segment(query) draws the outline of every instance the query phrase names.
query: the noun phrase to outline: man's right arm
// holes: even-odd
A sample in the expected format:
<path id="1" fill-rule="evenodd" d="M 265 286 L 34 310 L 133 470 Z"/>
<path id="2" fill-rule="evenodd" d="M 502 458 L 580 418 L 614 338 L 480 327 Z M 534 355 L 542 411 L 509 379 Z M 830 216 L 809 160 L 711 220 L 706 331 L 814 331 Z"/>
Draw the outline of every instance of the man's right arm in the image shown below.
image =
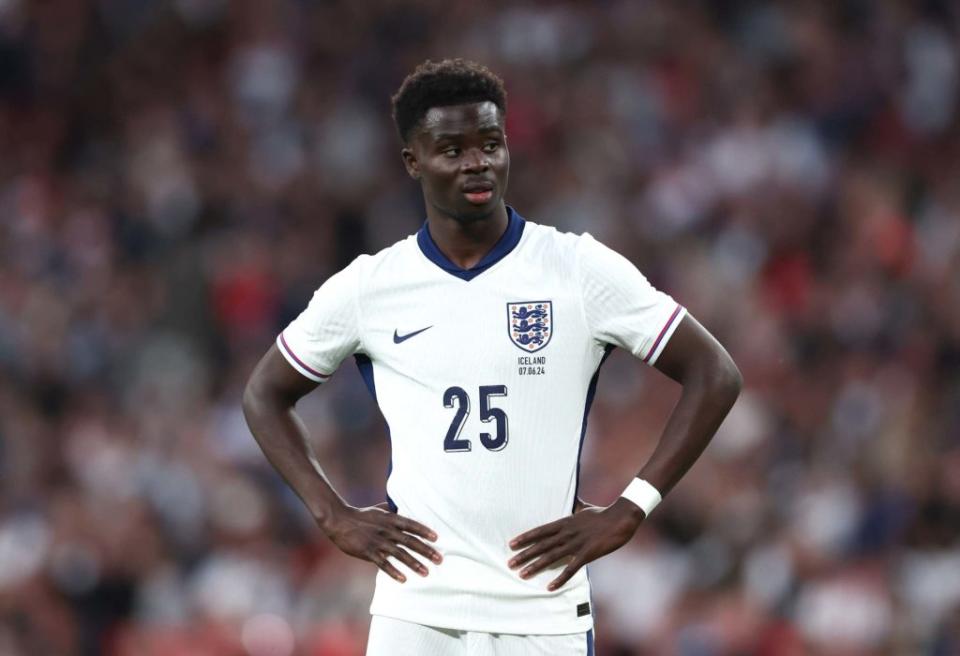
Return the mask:
<path id="1" fill-rule="evenodd" d="M 306 427 L 295 411 L 296 401 L 317 387 L 317 383 L 303 376 L 289 364 L 274 344 L 256 366 L 245 388 L 242 405 L 245 418 L 252 433 L 270 463 L 298 495 L 325 534 L 345 553 L 372 562 L 401 583 L 406 579 L 386 558 L 392 556 L 421 575 L 426 575 L 427 569 L 409 553 L 416 552 L 436 563 L 441 561 L 440 554 L 419 539 L 436 540 L 436 534 L 426 526 L 378 507 L 356 508 L 346 503 L 333 488 L 325 476 L 309 443 Z"/>

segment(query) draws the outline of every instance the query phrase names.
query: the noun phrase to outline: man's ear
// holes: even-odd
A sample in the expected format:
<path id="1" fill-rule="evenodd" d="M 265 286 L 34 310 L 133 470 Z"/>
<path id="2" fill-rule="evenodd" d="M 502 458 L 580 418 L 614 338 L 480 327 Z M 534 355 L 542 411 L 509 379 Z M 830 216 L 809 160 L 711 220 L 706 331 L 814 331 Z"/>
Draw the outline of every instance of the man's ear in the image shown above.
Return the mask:
<path id="1" fill-rule="evenodd" d="M 406 169 L 412 179 L 419 180 L 421 176 L 418 162 L 412 150 L 408 147 L 404 147 L 401 151 L 401 155 Z"/>

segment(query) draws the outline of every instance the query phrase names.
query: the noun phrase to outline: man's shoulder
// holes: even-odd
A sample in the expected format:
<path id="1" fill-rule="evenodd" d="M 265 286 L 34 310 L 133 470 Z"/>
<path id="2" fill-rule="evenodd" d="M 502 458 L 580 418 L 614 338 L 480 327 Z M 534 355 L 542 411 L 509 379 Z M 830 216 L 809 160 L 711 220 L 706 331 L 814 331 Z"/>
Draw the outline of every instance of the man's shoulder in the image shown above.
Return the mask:
<path id="1" fill-rule="evenodd" d="M 549 225 L 544 225 L 528 220 L 525 227 L 524 242 L 524 259 L 531 259 L 543 263 L 552 261 L 565 270 L 569 270 L 579 257 L 585 241 L 594 241 L 589 233 L 577 233 L 565 231 Z"/>
<path id="2" fill-rule="evenodd" d="M 371 254 L 359 254 L 346 268 L 354 268 L 361 277 L 367 277 L 378 271 L 394 266 L 401 265 L 413 255 L 416 248 L 416 234 L 404 238 Z"/>
<path id="3" fill-rule="evenodd" d="M 577 232 L 565 231 L 552 226 L 540 224 L 527 220 L 527 229 L 530 238 L 528 243 L 543 248 L 552 248 L 562 252 L 566 255 L 576 256 L 582 253 L 589 255 L 599 252 L 616 252 L 616 249 L 595 238 L 590 232 Z"/>
<path id="4" fill-rule="evenodd" d="M 524 230 L 524 237 L 527 244 L 543 247 L 562 249 L 568 249 L 575 248 L 579 242 L 587 233 L 580 234 L 564 231 L 550 225 L 541 224 L 531 220 L 526 220 Z"/>

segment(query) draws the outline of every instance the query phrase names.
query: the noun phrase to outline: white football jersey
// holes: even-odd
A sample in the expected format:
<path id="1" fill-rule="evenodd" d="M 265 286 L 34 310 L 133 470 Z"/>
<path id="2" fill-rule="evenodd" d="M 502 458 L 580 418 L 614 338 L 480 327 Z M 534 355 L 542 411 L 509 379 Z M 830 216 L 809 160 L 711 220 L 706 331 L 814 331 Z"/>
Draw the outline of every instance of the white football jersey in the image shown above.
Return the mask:
<path id="1" fill-rule="evenodd" d="M 319 287 L 305 311 L 277 337 L 278 348 L 297 371 L 316 382 L 324 381 L 352 354 L 388 425 L 393 454 L 386 495 L 393 509 L 434 529 L 443 564 L 426 563 L 430 571 L 426 578 L 409 572 L 403 585 L 379 571 L 371 613 L 437 627 L 498 633 L 551 634 L 583 632 L 592 628 L 589 585 L 584 568 L 556 592 L 546 588 L 562 567 L 551 568 L 526 581 L 506 564 L 515 553 L 507 543 L 520 533 L 571 514 L 577 494 L 580 453 L 600 365 L 614 345 L 628 350 L 648 364 L 654 363 L 686 311 L 665 293 L 655 290 L 631 263 L 587 234 L 575 235 L 526 221 L 510 207 L 508 228 L 491 252 L 469 271 L 455 266 L 439 251 L 427 228 L 372 256 L 362 255 Z"/>

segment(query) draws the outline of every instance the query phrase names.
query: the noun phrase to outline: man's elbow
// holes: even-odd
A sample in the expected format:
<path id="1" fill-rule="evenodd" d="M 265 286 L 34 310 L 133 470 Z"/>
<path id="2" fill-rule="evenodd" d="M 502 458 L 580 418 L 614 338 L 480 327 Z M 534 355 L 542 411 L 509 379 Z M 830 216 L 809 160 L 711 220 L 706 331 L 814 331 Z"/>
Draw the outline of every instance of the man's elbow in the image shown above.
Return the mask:
<path id="1" fill-rule="evenodd" d="M 243 391 L 241 403 L 242 410 L 249 424 L 251 418 L 255 415 L 260 413 L 271 405 L 270 401 L 275 399 L 276 395 L 270 394 L 269 388 L 255 371 L 248 380 Z"/>
<path id="2" fill-rule="evenodd" d="M 296 404 L 297 397 L 293 396 L 290 392 L 280 387 L 268 377 L 260 374 L 255 370 L 245 385 L 241 400 L 241 408 L 249 424 L 252 417 L 264 414 L 281 413 L 293 408 Z"/>
<path id="3" fill-rule="evenodd" d="M 244 415 L 247 419 L 249 424 L 249 419 L 259 404 L 259 399 L 253 376 L 246 383 L 242 396 L 241 403 L 241 407 Z"/>
<path id="4" fill-rule="evenodd" d="M 743 386 L 743 376 L 739 369 L 728 354 L 724 353 L 724 357 L 721 360 L 717 369 L 711 378 L 713 382 L 712 386 L 715 394 L 724 399 L 729 406 L 732 406 L 739 396 Z"/>

